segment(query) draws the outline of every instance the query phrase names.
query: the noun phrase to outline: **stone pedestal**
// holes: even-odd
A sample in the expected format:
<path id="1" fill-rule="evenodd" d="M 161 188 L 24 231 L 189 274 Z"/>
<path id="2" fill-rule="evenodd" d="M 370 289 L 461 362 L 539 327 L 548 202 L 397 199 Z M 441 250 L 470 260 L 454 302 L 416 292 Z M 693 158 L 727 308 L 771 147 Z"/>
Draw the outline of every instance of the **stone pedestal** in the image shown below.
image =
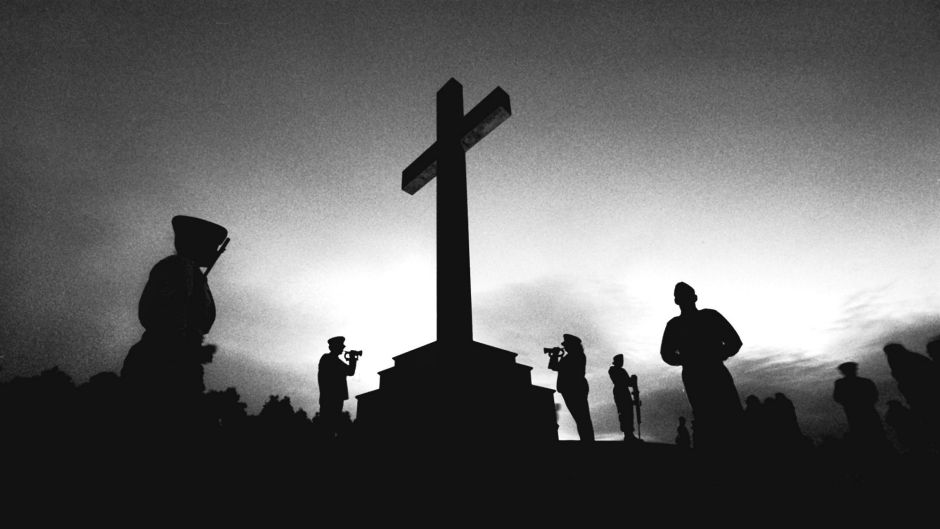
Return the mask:
<path id="1" fill-rule="evenodd" d="M 404 442 L 415 444 L 442 445 L 467 442 L 493 444 L 528 442 L 550 442 L 558 439 L 553 390 L 531 384 L 531 367 L 516 363 L 514 353 L 473 341 L 449 346 L 434 342 L 394 357 L 394 366 L 380 372 L 380 389 L 359 395 L 355 425 L 356 435 L 361 441 Z"/>

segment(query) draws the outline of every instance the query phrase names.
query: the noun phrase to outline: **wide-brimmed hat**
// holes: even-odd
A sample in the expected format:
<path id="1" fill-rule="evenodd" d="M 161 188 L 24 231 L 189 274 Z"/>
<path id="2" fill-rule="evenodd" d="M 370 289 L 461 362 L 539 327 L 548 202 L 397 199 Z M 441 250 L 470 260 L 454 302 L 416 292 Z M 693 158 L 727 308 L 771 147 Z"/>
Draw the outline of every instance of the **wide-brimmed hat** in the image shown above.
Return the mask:
<path id="1" fill-rule="evenodd" d="M 845 362 L 839 365 L 837 368 L 840 372 L 844 373 L 853 372 L 857 371 L 858 363 L 849 361 L 851 362 Z"/>

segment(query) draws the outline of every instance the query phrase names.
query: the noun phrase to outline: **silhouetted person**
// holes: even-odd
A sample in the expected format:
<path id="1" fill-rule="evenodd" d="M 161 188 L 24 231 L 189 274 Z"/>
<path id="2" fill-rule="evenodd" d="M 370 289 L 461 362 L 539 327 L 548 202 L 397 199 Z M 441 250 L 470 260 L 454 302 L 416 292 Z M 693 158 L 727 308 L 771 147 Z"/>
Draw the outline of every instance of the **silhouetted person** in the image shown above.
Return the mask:
<path id="1" fill-rule="evenodd" d="M 790 450 L 801 448 L 806 440 L 801 432 L 793 403 L 785 394 L 778 392 L 772 398 L 768 398 L 764 405 L 764 409 L 767 416 L 765 420 L 768 426 L 771 445 L 779 449 Z"/>
<path id="2" fill-rule="evenodd" d="M 775 396 L 778 403 L 780 403 L 781 417 L 784 429 L 783 430 L 784 434 L 789 441 L 795 443 L 803 443 L 806 439 L 801 430 L 793 402 L 782 393 L 776 393 Z"/>
<path id="3" fill-rule="evenodd" d="M 635 375 L 631 377 L 623 367 L 624 359 L 622 354 L 618 354 L 613 357 L 613 364 L 608 371 L 610 378 L 614 385 L 613 392 L 614 399 L 616 406 L 621 429 L 627 441 L 636 440 L 634 436 L 634 426 L 633 399 L 631 395 L 631 391 L 637 384 Z"/>
<path id="4" fill-rule="evenodd" d="M 681 448 L 691 448 L 691 437 L 688 429 L 686 426 L 686 421 L 685 417 L 679 416 L 679 423 L 677 429 L 677 435 L 675 439 L 676 445 Z"/>
<path id="5" fill-rule="evenodd" d="M 358 354 L 347 354 L 348 364 L 342 361 L 339 356 L 345 349 L 345 338 L 341 336 L 328 339 L 329 353 L 323 354 L 319 362 L 318 375 L 318 382 L 320 394 L 319 402 L 320 406 L 319 416 L 321 425 L 326 436 L 332 440 L 341 430 L 342 424 L 343 403 L 348 397 L 348 388 L 346 378 L 355 374 L 358 358 Z"/>
<path id="6" fill-rule="evenodd" d="M 909 408 L 905 407 L 900 401 L 892 399 L 887 402 L 888 408 L 884 418 L 886 423 L 893 429 L 899 442 L 903 447 L 916 452 L 924 448 L 923 429 Z"/>
<path id="7" fill-rule="evenodd" d="M 936 337 L 927 344 L 927 354 L 931 359 L 933 363 L 931 373 L 932 386 L 935 387 L 933 408 L 934 410 L 934 419 L 940 421 L 940 337 Z"/>
<path id="8" fill-rule="evenodd" d="M 940 389 L 937 385 L 936 372 L 936 364 L 928 357 L 908 350 L 902 345 L 895 343 L 885 345 L 884 350 L 891 372 L 892 377 L 896 380 L 899 392 L 903 395 L 910 410 L 919 422 L 923 423 L 929 436 L 935 441 L 937 436 L 940 393 Z"/>
<path id="9" fill-rule="evenodd" d="M 768 441 L 767 425 L 763 405 L 758 397 L 754 395 L 749 395 L 745 400 L 743 427 L 744 438 L 747 444 L 749 450 L 756 452 L 765 449 Z"/>
<path id="10" fill-rule="evenodd" d="M 709 449 L 728 445 L 737 435 L 742 417 L 742 407 L 733 379 L 723 362 L 738 352 L 742 343 L 734 328 L 720 313 L 711 309 L 698 309 L 696 305 L 697 297 L 693 288 L 681 282 L 675 286 L 674 299 L 682 312 L 667 323 L 662 340 L 661 357 L 669 365 L 682 366 L 682 378 L 693 413 L 695 429 L 695 447 Z"/>
<path id="11" fill-rule="evenodd" d="M 121 371 L 122 380 L 129 391 L 130 403 L 137 408 L 132 411 L 136 417 L 158 429 L 196 426 L 199 419 L 200 399 L 204 389 L 202 364 L 211 362 L 216 347 L 203 344 L 204 337 L 210 330 L 216 316 L 216 309 L 203 267 L 210 268 L 220 254 L 219 247 L 226 238 L 227 230 L 223 227 L 202 219 L 185 216 L 177 216 L 172 219 L 177 253 L 162 260 L 153 267 L 138 306 L 139 319 L 145 330 L 142 339 L 130 349 Z"/>
<path id="12" fill-rule="evenodd" d="M 875 408 L 878 398 L 878 392 L 874 383 L 869 379 L 857 376 L 857 370 L 858 364 L 854 362 L 846 362 L 839 365 L 838 370 L 845 376 L 835 381 L 833 397 L 835 401 L 842 405 L 845 411 L 849 428 L 849 438 L 857 447 L 868 448 L 879 447 L 885 440 L 883 427 L 879 416 Z"/>
<path id="13" fill-rule="evenodd" d="M 927 354 L 932 360 L 935 364 L 940 363 L 940 336 L 931 340 L 927 345 Z"/>
<path id="14" fill-rule="evenodd" d="M 562 395 L 564 402 L 576 423 L 580 441 L 594 441 L 594 432 L 588 402 L 589 387 L 585 377 L 586 365 L 586 358 L 581 341 L 578 337 L 564 333 L 562 345 L 563 354 L 553 354 L 549 364 L 549 368 L 558 371 L 556 390 Z"/>

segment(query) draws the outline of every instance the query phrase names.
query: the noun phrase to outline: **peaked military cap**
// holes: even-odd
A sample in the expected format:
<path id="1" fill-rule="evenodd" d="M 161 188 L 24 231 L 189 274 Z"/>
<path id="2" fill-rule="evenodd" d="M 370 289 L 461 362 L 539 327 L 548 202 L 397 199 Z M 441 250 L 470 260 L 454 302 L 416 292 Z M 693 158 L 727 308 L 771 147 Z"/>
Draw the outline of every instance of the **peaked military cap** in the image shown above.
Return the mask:
<path id="1" fill-rule="evenodd" d="M 858 364 L 855 362 L 847 362 L 840 364 L 837 368 L 841 373 L 853 372 L 857 370 Z"/>
<path id="2" fill-rule="evenodd" d="M 337 336 L 332 338 L 328 339 L 328 345 L 330 346 L 339 345 L 343 345 L 344 347 L 345 338 L 342 336 Z"/>
<path id="3" fill-rule="evenodd" d="M 907 351 L 902 344 L 895 343 L 889 343 L 884 346 L 883 351 L 887 354 L 899 354 L 903 353 Z"/>
<path id="4" fill-rule="evenodd" d="M 181 215 L 177 215 L 172 218 L 172 225 L 176 236 L 182 238 L 192 241 L 200 245 L 210 246 L 216 248 L 222 243 L 227 236 L 227 229 L 219 225 L 206 220 L 194 217 Z"/>

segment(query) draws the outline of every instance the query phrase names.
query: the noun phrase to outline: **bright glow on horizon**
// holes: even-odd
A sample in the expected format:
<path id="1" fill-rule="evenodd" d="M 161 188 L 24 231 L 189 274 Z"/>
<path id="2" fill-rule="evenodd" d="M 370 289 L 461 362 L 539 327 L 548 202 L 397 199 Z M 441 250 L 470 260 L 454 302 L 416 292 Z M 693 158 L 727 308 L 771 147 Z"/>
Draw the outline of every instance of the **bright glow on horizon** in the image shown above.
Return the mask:
<path id="1" fill-rule="evenodd" d="M 641 377 L 651 410 L 662 403 L 661 435 L 671 440 L 673 415 L 682 411 L 679 372 L 658 359 L 663 326 L 678 312 L 670 294 L 676 281 L 687 281 L 699 292 L 699 307 L 720 310 L 739 331 L 745 347 L 729 364 L 752 388 L 775 383 L 788 368 L 822 365 L 804 402 L 820 417 L 832 411 L 828 364 L 863 356 L 879 369 L 877 341 L 889 336 L 921 349 L 940 310 L 940 180 L 940 90 L 940 52 L 929 4 L 861 3 L 850 11 L 825 2 L 784 10 L 770 3 L 600 4 L 554 3 L 533 11 L 511 3 L 387 3 L 351 8 L 345 3 L 288 2 L 275 11 L 247 3 L 222 10 L 200 4 L 189 11 L 107 8 L 94 3 L 63 3 L 50 12 L 24 6 L 0 33 L 10 66 L 0 80 L 9 104 L 0 109 L 0 230 L 8 256 L 2 265 L 4 378 L 59 365 L 82 381 L 99 370 L 115 370 L 140 333 L 135 306 L 150 266 L 172 251 L 169 218 L 180 213 L 202 216 L 228 227 L 233 242 L 210 278 L 219 311 L 208 340 L 222 347 L 209 371 L 216 386 L 236 385 L 255 407 L 271 393 L 289 394 L 311 414 L 317 409 L 316 364 L 329 336 L 344 334 L 350 347 L 366 351 L 349 392 L 372 390 L 393 356 L 435 340 L 435 183 L 414 197 L 400 191 L 400 171 L 434 141 L 434 94 L 450 76 L 464 84 L 467 109 L 498 85 L 512 97 L 513 116 L 467 155 L 475 338 L 518 353 L 539 385 L 555 386 L 540 351 L 570 330 L 585 335 L 590 360 L 591 404 L 612 429 L 606 364 L 618 352 Z"/>

